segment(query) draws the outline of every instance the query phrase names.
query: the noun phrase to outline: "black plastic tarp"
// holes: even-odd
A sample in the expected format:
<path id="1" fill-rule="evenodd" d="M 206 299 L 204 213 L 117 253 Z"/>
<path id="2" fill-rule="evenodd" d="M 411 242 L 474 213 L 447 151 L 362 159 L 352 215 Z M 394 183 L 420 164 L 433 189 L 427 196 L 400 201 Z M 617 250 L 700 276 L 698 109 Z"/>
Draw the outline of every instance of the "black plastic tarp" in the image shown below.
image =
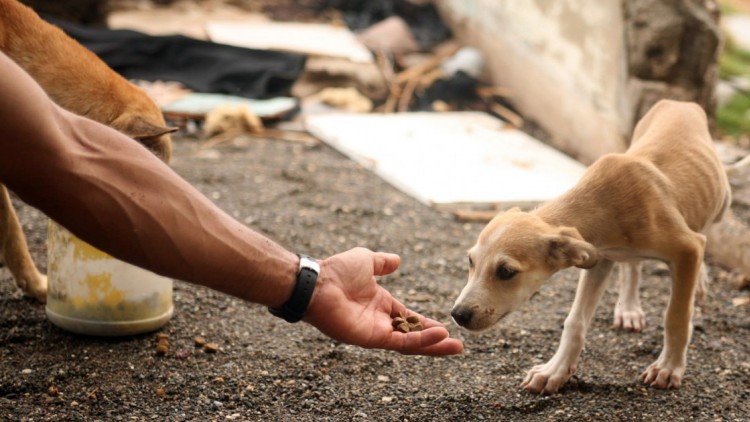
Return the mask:
<path id="1" fill-rule="evenodd" d="M 154 36 L 130 30 L 113 30 L 81 26 L 49 17 L 44 18 L 58 26 L 70 36 L 95 53 L 106 63 L 125 78 L 152 81 L 176 81 L 195 91 L 227 94 L 251 98 L 265 98 L 289 95 L 291 87 L 303 71 L 306 59 L 304 55 L 273 51 L 251 49 L 219 44 L 178 35 Z"/>

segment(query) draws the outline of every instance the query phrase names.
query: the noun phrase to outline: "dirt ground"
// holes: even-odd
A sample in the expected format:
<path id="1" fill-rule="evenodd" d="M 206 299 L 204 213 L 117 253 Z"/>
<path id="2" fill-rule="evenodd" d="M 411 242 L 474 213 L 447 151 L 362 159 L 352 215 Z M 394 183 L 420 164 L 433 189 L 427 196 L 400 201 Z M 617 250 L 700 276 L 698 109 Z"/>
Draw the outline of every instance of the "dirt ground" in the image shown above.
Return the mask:
<path id="1" fill-rule="evenodd" d="M 465 420 L 747 420 L 750 416 L 750 306 L 733 306 L 731 299 L 740 295 L 727 281 L 714 280 L 707 301 L 699 308 L 683 389 L 664 392 L 641 385 L 637 375 L 658 356 L 662 342 L 661 316 L 668 299 L 669 279 L 663 266 L 647 264 L 642 292 L 648 327 L 640 334 L 618 332 L 610 328 L 616 295 L 613 282 L 596 313 L 577 374 L 557 396 L 531 395 L 518 387 L 527 369 L 552 357 L 577 284 L 575 271 L 561 273 L 544 286 L 540 294 L 495 329 L 476 335 L 463 332 L 450 322 L 449 309 L 466 280 L 466 249 L 472 245 L 483 224 L 456 222 L 449 213 L 436 211 L 408 197 L 326 146 L 246 138 L 218 148 L 215 153 L 196 155 L 196 140 L 177 138 L 173 168 L 231 214 L 293 250 L 323 257 L 359 245 L 401 254 L 403 265 L 395 275 L 382 278 L 381 283 L 411 308 L 446 323 L 453 335 L 465 340 L 465 354 L 443 358 L 403 356 L 390 352 L 360 349 L 332 341 L 305 324 L 288 324 L 271 316 L 262 308 L 207 289 L 176 281 L 174 289 L 175 317 L 160 331 L 170 334 L 173 348 L 163 358 L 155 354 L 155 334 L 115 339 L 82 337 L 64 332 L 47 321 L 43 306 L 22 297 L 5 268 L 0 271 L 0 420 L 270 420 L 274 421 L 373 420 L 384 421 Z M 39 212 L 17 203 L 37 264 L 46 267 L 46 220 Z M 210 355 L 192 345 L 196 334 L 220 345 L 220 352 Z M 719 270 L 711 267 L 712 279 Z"/>

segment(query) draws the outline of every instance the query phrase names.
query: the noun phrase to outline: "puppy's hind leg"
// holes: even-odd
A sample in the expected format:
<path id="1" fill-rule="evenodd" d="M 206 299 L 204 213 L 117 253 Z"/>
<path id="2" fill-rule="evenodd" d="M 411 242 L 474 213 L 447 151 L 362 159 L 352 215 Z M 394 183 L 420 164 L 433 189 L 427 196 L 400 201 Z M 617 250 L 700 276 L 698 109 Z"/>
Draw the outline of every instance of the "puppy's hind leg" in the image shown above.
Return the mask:
<path id="1" fill-rule="evenodd" d="M 46 302 L 47 284 L 47 278 L 38 271 L 29 253 L 27 243 L 19 222 L 14 210 L 7 190 L 4 185 L 0 184 L 0 262 L 4 262 L 14 277 L 18 286 L 25 294 L 42 302 Z"/>
<path id="2" fill-rule="evenodd" d="M 645 315 L 642 309 L 639 298 L 639 287 L 641 276 L 641 261 L 629 262 L 619 264 L 619 277 L 618 281 L 619 295 L 618 299 L 614 312 L 613 328 L 621 328 L 627 331 L 634 332 L 641 332 L 645 326 Z"/>
<path id="3" fill-rule="evenodd" d="M 577 363 L 584 346 L 585 336 L 597 305 L 605 289 L 607 277 L 613 268 L 614 262 L 602 258 L 597 265 L 591 269 L 582 271 L 579 281 L 573 305 L 571 310 L 565 321 L 560 344 L 554 356 L 546 364 L 534 366 L 528 373 L 522 385 L 526 390 L 536 393 L 543 393 L 554 394 L 572 376 L 576 369 Z"/>
<path id="4" fill-rule="evenodd" d="M 701 265 L 700 271 L 695 293 L 695 297 L 696 303 L 701 304 L 703 303 L 707 295 L 708 291 L 708 285 L 710 281 L 706 264 L 704 261 Z"/>

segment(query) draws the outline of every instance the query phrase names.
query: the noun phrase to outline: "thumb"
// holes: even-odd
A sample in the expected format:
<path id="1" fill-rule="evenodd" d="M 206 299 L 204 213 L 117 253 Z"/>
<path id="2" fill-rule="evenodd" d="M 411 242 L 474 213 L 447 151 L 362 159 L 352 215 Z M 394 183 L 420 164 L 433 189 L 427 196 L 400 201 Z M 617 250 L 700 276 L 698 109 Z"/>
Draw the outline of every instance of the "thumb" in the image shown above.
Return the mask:
<path id="1" fill-rule="evenodd" d="M 373 267 L 374 275 L 384 275 L 389 274 L 393 272 L 399 267 L 400 263 L 400 256 L 395 254 L 390 253 L 378 252 L 373 253 Z"/>

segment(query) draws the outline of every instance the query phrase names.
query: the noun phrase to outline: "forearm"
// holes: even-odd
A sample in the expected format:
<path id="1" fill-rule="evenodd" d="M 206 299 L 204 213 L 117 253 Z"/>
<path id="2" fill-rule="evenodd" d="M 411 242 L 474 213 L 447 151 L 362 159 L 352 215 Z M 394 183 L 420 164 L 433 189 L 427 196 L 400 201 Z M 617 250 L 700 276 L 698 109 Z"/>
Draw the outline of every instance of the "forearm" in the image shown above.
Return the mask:
<path id="1" fill-rule="evenodd" d="M 144 148 L 124 135 L 98 123 L 78 117 L 55 106 L 29 77 L 7 61 L 0 61 L 3 94 L 0 100 L 0 120 L 5 132 L 0 142 L 0 180 L 27 202 L 36 207 L 86 241 L 116 257 L 164 275 L 207 286 L 255 302 L 276 306 L 284 302 L 291 292 L 298 261 L 295 255 L 231 218 Z"/>

